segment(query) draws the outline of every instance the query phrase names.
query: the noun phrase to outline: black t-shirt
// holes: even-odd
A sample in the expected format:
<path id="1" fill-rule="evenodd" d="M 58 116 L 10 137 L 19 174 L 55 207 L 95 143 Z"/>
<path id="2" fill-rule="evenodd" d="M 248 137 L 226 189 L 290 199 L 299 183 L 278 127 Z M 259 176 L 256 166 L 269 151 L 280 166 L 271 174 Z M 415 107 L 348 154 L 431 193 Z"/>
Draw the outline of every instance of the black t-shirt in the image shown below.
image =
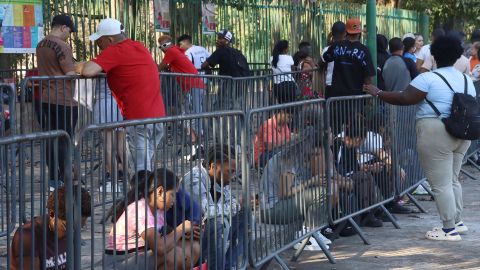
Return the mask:
<path id="1" fill-rule="evenodd" d="M 372 62 L 371 55 L 367 47 L 362 44 L 358 41 L 352 42 L 346 40 L 342 41 L 336 42 L 324 53 L 323 57 L 326 62 L 335 62 L 332 80 L 332 93 L 326 93 L 327 98 L 332 97 L 341 96 L 360 95 L 364 94 L 363 89 L 364 79 L 375 75 L 375 68 Z"/>
<path id="2" fill-rule="evenodd" d="M 22 243 L 20 237 L 20 228 L 16 231 L 13 238 L 10 258 L 11 260 L 11 269 L 20 269 L 20 260 L 26 261 L 27 259 L 31 261 L 31 257 L 38 257 L 40 264 L 40 269 L 45 270 L 56 269 L 56 265 L 58 265 L 58 269 L 66 269 L 67 257 L 67 244 L 66 239 L 58 239 L 58 257 L 55 251 L 57 246 L 55 239 L 55 234 L 49 229 L 47 224 L 44 223 L 43 217 L 36 217 L 33 222 L 26 223 L 23 227 Z M 20 257 L 21 244 L 23 247 L 23 257 Z M 44 239 L 44 232 L 46 232 L 46 239 Z M 46 219 L 48 223 L 49 218 L 47 215 Z M 44 242 L 46 249 L 44 252 Z M 33 231 L 33 240 L 32 237 L 32 229 Z M 34 246 L 32 246 L 32 242 L 34 242 Z"/>
<path id="3" fill-rule="evenodd" d="M 206 61 L 209 65 L 213 67 L 219 64 L 219 75 L 236 77 L 240 77 L 241 70 L 236 63 L 236 59 L 232 51 L 234 49 L 227 47 L 222 47 L 216 49 L 212 54 Z"/>
<path id="4" fill-rule="evenodd" d="M 354 173 L 360 171 L 360 164 L 358 158 L 359 151 L 358 148 L 350 148 L 346 147 L 341 138 L 336 138 L 334 141 L 333 149 L 336 167 L 339 174 L 343 176 L 350 176 Z"/>

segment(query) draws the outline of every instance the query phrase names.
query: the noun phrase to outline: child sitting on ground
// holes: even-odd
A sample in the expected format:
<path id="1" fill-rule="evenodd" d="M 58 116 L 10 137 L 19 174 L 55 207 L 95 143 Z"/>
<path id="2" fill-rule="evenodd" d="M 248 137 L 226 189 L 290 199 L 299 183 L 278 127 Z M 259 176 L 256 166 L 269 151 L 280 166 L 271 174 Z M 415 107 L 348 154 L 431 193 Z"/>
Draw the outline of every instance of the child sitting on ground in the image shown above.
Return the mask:
<path id="1" fill-rule="evenodd" d="M 200 228 L 192 224 L 191 220 L 185 220 L 179 225 L 174 228 L 168 228 L 165 215 L 175 202 L 175 195 L 178 184 L 178 178 L 174 173 L 163 168 L 156 171 L 156 172 L 138 180 L 137 188 L 133 187 L 128 193 L 126 200 L 119 201 L 113 214 L 112 221 L 115 225 L 111 228 L 105 253 L 109 255 L 115 254 L 117 256 L 106 256 L 107 264 L 119 266 L 123 269 L 186 269 L 194 267 L 199 259 L 200 249 L 199 239 L 200 235 Z"/>

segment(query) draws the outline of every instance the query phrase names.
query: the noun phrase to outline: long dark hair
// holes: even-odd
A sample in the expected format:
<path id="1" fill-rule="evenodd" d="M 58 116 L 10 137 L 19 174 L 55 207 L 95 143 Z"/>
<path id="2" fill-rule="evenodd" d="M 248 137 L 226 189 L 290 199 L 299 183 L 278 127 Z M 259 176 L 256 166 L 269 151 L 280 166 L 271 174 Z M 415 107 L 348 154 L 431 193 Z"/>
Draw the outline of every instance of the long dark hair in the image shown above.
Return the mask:
<path id="1" fill-rule="evenodd" d="M 272 52 L 273 59 L 272 60 L 272 66 L 276 68 L 279 60 L 279 55 L 283 53 L 288 47 L 289 46 L 289 42 L 286 40 L 281 40 L 276 43 Z"/>
<path id="2" fill-rule="evenodd" d="M 159 187 L 163 187 L 165 192 L 174 189 L 177 185 L 179 180 L 177 176 L 171 171 L 165 168 L 161 168 L 152 173 L 143 171 L 139 172 L 136 176 L 133 176 L 131 183 L 135 183 L 138 175 L 138 185 L 133 185 L 128 192 L 126 196 L 126 201 L 123 199 L 118 200 L 116 204 L 112 207 L 107 216 L 107 218 L 112 216 L 111 222 L 115 224 L 129 205 L 137 200 L 145 198 L 152 193 Z M 135 196 L 138 189 L 138 197 Z"/>

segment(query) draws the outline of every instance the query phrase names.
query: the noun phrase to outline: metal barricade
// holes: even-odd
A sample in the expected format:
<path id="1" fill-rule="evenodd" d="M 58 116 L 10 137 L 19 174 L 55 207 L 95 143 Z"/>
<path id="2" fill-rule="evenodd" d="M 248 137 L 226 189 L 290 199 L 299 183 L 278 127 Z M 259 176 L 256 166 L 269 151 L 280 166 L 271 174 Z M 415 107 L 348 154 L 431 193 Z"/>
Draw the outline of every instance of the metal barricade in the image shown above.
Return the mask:
<path id="1" fill-rule="evenodd" d="M 471 145 L 464 157 L 462 165 L 469 165 L 480 171 L 479 159 L 480 159 L 479 155 L 480 149 L 480 141 L 476 140 L 471 142 Z M 474 175 L 462 168 L 460 172 L 464 174 L 468 177 L 474 180 L 477 180 L 478 178 L 474 176 Z"/>
<path id="2" fill-rule="evenodd" d="M 271 260 L 276 260 L 285 269 L 289 269 L 278 254 L 294 246 L 298 250 L 293 259 L 297 259 L 311 237 L 317 241 L 331 262 L 335 261 L 317 234 L 319 230 L 328 225 L 328 202 L 334 196 L 327 196 L 327 178 L 324 151 L 328 148 L 323 139 L 325 101 L 321 99 L 304 101 L 284 104 L 250 110 L 247 115 L 248 152 L 250 192 L 257 202 L 254 206 L 252 212 L 252 227 L 250 231 L 250 265 L 255 268 L 261 266 L 266 267 Z"/>
<path id="3" fill-rule="evenodd" d="M 18 135 L 0 138 L 0 159 L 2 165 L 0 169 L 1 197 L 0 205 L 1 217 L 1 231 L 0 245 L 5 251 L 7 257 L 0 257 L 0 265 L 4 265 L 8 269 L 37 269 L 36 263 L 42 267 L 66 267 L 73 270 L 73 231 L 74 223 L 72 207 L 74 202 L 73 195 L 72 167 L 71 158 L 62 159 L 61 156 L 71 156 L 71 144 L 68 134 L 63 131 L 52 131 L 50 132 L 34 133 L 26 135 Z M 48 167 L 43 157 L 47 149 L 47 144 L 52 144 L 54 150 L 52 158 L 56 168 Z M 54 180 L 47 177 L 49 170 L 56 170 Z M 59 188 L 52 190 L 48 189 L 52 181 Z M 64 171 L 64 178 L 60 179 L 58 170 Z M 26 157 L 26 152 L 31 156 L 29 161 Z M 62 179 L 65 187 L 59 187 Z M 18 227 L 14 234 L 11 233 Z"/>
<path id="4" fill-rule="evenodd" d="M 75 166 L 79 171 L 82 183 L 91 191 L 92 218 L 83 231 L 75 230 L 77 237 L 83 239 L 86 246 L 80 247 L 81 240 L 77 242 L 75 268 L 104 269 L 116 269 L 124 267 L 139 269 L 151 269 L 152 265 L 162 265 L 165 269 L 192 268 L 200 264 L 208 269 L 245 269 L 247 265 L 247 232 L 249 201 L 245 156 L 244 116 L 241 111 L 219 111 L 219 112 L 151 119 L 127 121 L 116 123 L 93 125 L 84 128 L 76 135 Z M 170 131 L 185 126 L 196 126 L 201 122 L 206 129 L 192 143 L 192 138 L 186 134 L 178 135 Z M 126 140 L 120 141 L 117 134 L 121 128 L 126 131 Z M 92 152 L 91 159 L 80 158 L 83 152 Z M 107 159 L 112 159 L 109 173 L 105 165 Z M 110 149 L 104 144 L 108 135 L 111 139 Z M 93 138 L 103 138 L 99 148 Z M 124 164 L 119 164 L 119 151 Z M 87 171 L 95 171 L 85 177 Z M 193 232 L 188 228 L 193 225 Z"/>
<path id="5" fill-rule="evenodd" d="M 392 151 L 396 161 L 396 166 L 402 177 L 396 179 L 396 194 L 400 197 L 407 195 L 414 204 L 423 212 L 423 208 L 414 197 L 410 194 L 414 189 L 420 185 L 426 180 L 423 174 L 416 148 L 416 131 L 415 124 L 416 106 L 390 106 L 392 133 Z"/>
<path id="6" fill-rule="evenodd" d="M 232 77 L 226 76 L 207 75 L 176 73 L 160 73 L 161 86 L 161 90 L 167 114 L 170 116 L 174 115 L 198 113 L 216 111 L 228 109 L 223 103 L 222 99 L 226 94 L 230 93 L 233 86 Z"/>
<path id="7" fill-rule="evenodd" d="M 16 112 L 16 94 L 14 89 L 9 85 L 0 85 L 0 103 L 1 101 L 0 108 L 0 138 L 4 136 L 8 136 L 10 134 L 15 134 L 16 130 L 15 118 Z M 8 105 L 8 108 L 4 108 L 5 105 Z"/>
<path id="8" fill-rule="evenodd" d="M 357 222 L 363 222 L 363 218 L 371 218 L 376 210 L 381 208 L 394 225 L 399 228 L 397 224 L 383 205 L 393 200 L 395 196 L 395 187 L 396 179 L 400 178 L 400 173 L 392 149 L 391 141 L 392 135 L 392 126 L 388 123 L 392 122 L 392 106 L 369 96 L 347 96 L 328 99 L 326 107 L 327 135 L 325 136 L 331 146 L 332 152 L 327 151 L 326 155 L 333 160 L 333 167 L 329 166 L 328 172 L 331 183 L 331 190 L 338 192 L 338 203 L 332 206 L 330 213 L 333 224 L 338 224 L 347 219 L 365 243 L 369 243 L 357 225 Z M 358 216 L 356 221 L 352 218 Z"/>

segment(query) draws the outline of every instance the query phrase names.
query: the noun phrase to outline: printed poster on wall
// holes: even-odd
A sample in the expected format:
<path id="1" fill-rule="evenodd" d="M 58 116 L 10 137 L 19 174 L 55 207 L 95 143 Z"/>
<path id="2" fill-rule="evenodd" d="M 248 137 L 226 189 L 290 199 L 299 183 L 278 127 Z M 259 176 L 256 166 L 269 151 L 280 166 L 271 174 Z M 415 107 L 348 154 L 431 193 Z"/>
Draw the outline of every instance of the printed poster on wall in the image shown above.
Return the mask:
<path id="1" fill-rule="evenodd" d="M 171 23 L 170 13 L 169 6 L 169 0 L 154 0 L 154 12 L 155 30 L 159 32 L 169 32 Z"/>
<path id="2" fill-rule="evenodd" d="M 44 35 L 42 0 L 0 0 L 0 53 L 35 53 L 36 47 L 39 41 L 43 39 Z"/>
<path id="3" fill-rule="evenodd" d="M 214 34 L 216 30 L 217 24 L 215 14 L 216 16 L 216 5 L 211 3 L 202 3 L 202 30 L 203 34 Z"/>

